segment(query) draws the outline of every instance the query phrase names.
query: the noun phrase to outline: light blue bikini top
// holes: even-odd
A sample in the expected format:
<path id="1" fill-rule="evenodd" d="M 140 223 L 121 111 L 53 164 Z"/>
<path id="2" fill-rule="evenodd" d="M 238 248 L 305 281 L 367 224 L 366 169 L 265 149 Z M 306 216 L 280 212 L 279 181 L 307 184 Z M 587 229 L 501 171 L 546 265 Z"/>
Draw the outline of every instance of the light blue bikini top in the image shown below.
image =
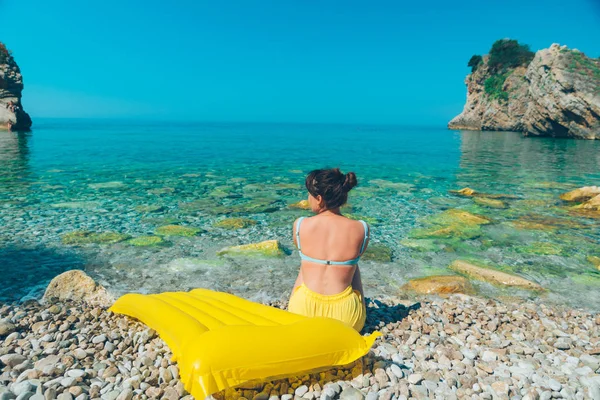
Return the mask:
<path id="1" fill-rule="evenodd" d="M 345 261 L 335 261 L 316 259 L 308 256 L 302 253 L 301 249 L 300 236 L 300 230 L 301 222 L 306 217 L 300 217 L 298 221 L 296 228 L 296 234 L 297 242 L 300 258 L 303 260 L 321 264 L 330 265 L 345 265 L 352 266 L 357 264 L 360 259 L 360 256 L 363 252 L 367 241 L 369 236 L 368 225 L 364 221 L 360 220 L 364 228 L 364 237 L 362 245 L 359 254 L 359 256 L 354 259 L 349 260 Z"/>

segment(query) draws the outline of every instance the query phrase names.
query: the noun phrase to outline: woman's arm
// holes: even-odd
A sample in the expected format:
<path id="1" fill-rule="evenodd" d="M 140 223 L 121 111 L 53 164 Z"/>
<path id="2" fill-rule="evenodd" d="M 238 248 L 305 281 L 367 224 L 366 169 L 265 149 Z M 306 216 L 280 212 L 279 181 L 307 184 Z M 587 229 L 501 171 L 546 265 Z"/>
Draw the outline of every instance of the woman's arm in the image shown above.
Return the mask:
<path id="1" fill-rule="evenodd" d="M 365 233 L 366 238 L 364 246 L 361 253 L 360 252 L 359 256 L 362 256 L 368 247 L 370 240 L 370 228 L 368 224 L 367 225 L 367 230 Z"/>
<path id="2" fill-rule="evenodd" d="M 303 282 L 302 271 L 301 267 L 299 273 L 292 290 L 292 294 L 295 292 L 296 288 L 302 284 Z M 296 247 L 298 247 L 296 233 L 298 219 L 296 219 L 293 224 L 292 229 L 293 243 L 294 243 Z"/>

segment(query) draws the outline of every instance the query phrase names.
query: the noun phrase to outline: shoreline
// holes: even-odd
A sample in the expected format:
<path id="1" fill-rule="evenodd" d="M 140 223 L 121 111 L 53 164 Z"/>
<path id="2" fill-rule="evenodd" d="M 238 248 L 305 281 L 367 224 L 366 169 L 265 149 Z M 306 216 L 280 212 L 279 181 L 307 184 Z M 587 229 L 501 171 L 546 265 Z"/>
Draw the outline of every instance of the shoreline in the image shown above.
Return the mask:
<path id="1" fill-rule="evenodd" d="M 560 306 L 547 306 L 538 301 L 510 302 L 456 294 L 446 298 L 418 295 L 419 303 L 394 297 L 368 299 L 367 320 L 363 334 L 378 330 L 383 333 L 364 360 L 344 370 L 336 368 L 317 374 L 265 383 L 252 388 L 226 390 L 215 395 L 217 399 L 277 400 L 303 399 L 310 400 L 352 399 L 383 400 L 416 398 L 523 399 L 547 399 L 554 398 L 593 399 L 600 395 L 600 314 Z M 177 377 L 177 365 L 171 363 L 169 349 L 153 330 L 130 318 L 106 312 L 105 308 L 72 301 L 49 301 L 45 304 L 32 300 L 23 303 L 0 306 L 0 341 L 0 399 L 81 399 L 126 400 L 151 398 L 190 399 Z M 274 307 L 285 308 L 287 302 L 270 302 Z"/>

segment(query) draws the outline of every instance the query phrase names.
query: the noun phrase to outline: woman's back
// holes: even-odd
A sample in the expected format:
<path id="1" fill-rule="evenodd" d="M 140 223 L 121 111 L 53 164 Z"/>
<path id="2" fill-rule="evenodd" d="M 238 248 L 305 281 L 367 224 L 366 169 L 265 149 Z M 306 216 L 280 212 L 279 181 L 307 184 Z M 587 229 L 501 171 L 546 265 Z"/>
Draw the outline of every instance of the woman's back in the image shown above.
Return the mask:
<path id="1" fill-rule="evenodd" d="M 301 266 L 302 276 L 304 284 L 313 291 L 324 294 L 333 294 L 340 293 L 352 283 L 357 264 L 345 265 L 328 265 L 323 262 L 328 261 L 346 261 L 355 259 L 359 256 L 365 240 L 365 225 L 359 221 L 352 220 L 340 215 L 319 215 L 309 218 L 302 219 L 299 231 L 297 227 L 298 221 L 294 224 L 294 240 L 298 241 L 295 233 L 299 232 L 300 244 L 301 253 L 309 259 L 303 259 Z M 321 262 L 311 261 L 310 258 L 320 260 Z"/>
<path id="2" fill-rule="evenodd" d="M 360 331 L 364 325 L 366 318 L 366 308 L 358 264 L 359 257 L 368 244 L 368 226 L 364 222 L 351 220 L 341 215 L 340 209 L 347 201 L 349 191 L 358 184 L 355 173 L 351 172 L 344 175 L 339 168 L 310 171 L 304 182 L 308 192 L 308 203 L 315 216 L 296 220 L 293 229 L 293 238 L 300 252 L 301 266 L 288 303 L 288 310 L 294 313 L 311 317 L 325 317 L 337 319 Z"/>

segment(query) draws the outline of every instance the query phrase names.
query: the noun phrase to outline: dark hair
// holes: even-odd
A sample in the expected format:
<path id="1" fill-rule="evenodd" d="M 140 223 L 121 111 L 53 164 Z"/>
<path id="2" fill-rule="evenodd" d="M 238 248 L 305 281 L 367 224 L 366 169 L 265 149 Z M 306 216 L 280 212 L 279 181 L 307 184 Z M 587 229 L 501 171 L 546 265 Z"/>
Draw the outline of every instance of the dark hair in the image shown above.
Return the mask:
<path id="1" fill-rule="evenodd" d="M 346 174 L 342 173 L 339 168 L 333 168 L 331 169 L 320 169 L 311 171 L 306 178 L 305 184 L 308 191 L 313 197 L 321 196 L 325 205 L 325 209 L 334 209 L 340 207 L 346 203 L 349 191 L 358 184 L 355 172 L 350 172 Z"/>

